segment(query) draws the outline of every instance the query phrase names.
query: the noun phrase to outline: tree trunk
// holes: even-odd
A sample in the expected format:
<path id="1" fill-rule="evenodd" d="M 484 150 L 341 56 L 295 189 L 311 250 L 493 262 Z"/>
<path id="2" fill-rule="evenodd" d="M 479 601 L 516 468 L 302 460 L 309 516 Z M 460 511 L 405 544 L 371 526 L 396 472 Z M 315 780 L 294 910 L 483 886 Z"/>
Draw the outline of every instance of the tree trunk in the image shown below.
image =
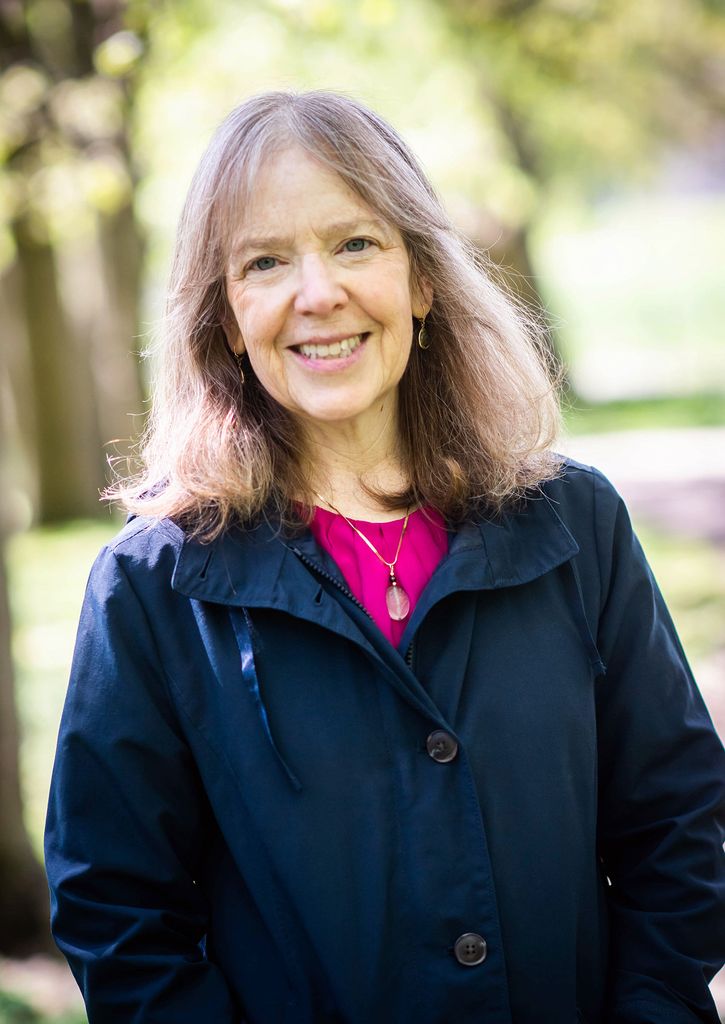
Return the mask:
<path id="1" fill-rule="evenodd" d="M 51 245 L 34 239 L 21 221 L 14 225 L 18 260 L 22 278 L 21 299 L 26 327 L 34 394 L 39 498 L 38 520 L 44 523 L 99 514 L 99 492 L 104 483 L 102 443 L 98 430 L 93 381 L 86 354 L 82 352 L 69 326 L 59 290 L 55 253 Z"/>
<path id="2" fill-rule="evenodd" d="M 101 415 L 101 429 L 106 442 L 113 440 L 116 455 L 127 455 L 130 450 L 130 440 L 140 433 L 143 389 L 138 355 L 145 342 L 139 335 L 139 300 L 143 252 L 143 243 L 133 209 L 130 203 L 112 216 L 99 217 L 98 240 L 101 257 L 99 269 L 102 277 L 105 296 L 102 328 L 93 336 L 93 368 Z"/>
<path id="3" fill-rule="evenodd" d="M 19 763 L 19 730 L 15 698 L 13 665 L 11 650 L 11 619 L 5 561 L 5 537 L 24 520 L 23 502 L 19 500 L 19 492 L 10 485 L 17 475 L 16 465 L 20 457 L 20 436 L 26 423 L 22 421 L 28 402 L 28 396 L 17 392 L 19 383 L 28 384 L 16 358 L 24 349 L 22 332 L 18 332 L 16 320 L 6 292 L 7 278 L 6 273 L 0 281 L 0 312 L 9 344 L 0 348 L 0 954 L 23 955 L 49 947 L 47 886 L 24 826 Z M 17 402 L 13 392 L 12 381 L 16 389 Z"/>
<path id="4" fill-rule="evenodd" d="M 2 327 L 2 343 L 0 347 L 0 433 L 4 449 L 0 455 L 0 480 L 2 484 L 0 515 L 7 533 L 26 527 L 32 519 L 32 511 L 37 503 L 37 473 L 35 443 L 34 397 L 28 355 L 24 319 L 19 308 L 21 285 L 20 270 L 17 262 L 13 262 L 0 276 L 0 323 Z"/>
<path id="5" fill-rule="evenodd" d="M 14 678 L 10 645 L 11 639 L 10 614 L 5 563 L 4 538 L 0 537 L 0 954 L 22 956 L 50 948 L 48 891 L 44 873 L 33 852 L 24 824 L 19 772 L 19 732 L 14 690 Z"/>

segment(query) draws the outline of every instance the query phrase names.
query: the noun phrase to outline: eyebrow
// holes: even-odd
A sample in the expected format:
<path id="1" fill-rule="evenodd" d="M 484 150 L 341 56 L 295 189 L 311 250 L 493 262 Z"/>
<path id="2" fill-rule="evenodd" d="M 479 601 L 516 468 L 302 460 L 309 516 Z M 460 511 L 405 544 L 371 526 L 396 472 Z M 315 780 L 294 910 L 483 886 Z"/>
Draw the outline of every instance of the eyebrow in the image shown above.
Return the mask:
<path id="1" fill-rule="evenodd" d="M 386 238 L 390 238 L 390 229 L 384 221 L 376 219 L 349 220 L 332 222 L 326 226 L 321 234 L 323 238 L 358 234 L 368 232 L 381 234 Z M 233 247 L 231 257 L 236 260 L 249 251 L 261 251 L 290 248 L 293 243 L 293 236 L 269 235 L 265 236 L 241 236 Z"/>

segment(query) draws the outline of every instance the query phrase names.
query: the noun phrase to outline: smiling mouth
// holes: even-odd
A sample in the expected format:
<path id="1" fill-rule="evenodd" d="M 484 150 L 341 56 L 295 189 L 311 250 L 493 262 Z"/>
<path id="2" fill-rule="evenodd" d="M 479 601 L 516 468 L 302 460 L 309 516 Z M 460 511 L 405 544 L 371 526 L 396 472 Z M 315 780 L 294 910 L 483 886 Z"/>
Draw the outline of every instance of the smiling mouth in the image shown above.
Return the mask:
<path id="1" fill-rule="evenodd" d="M 309 359 L 318 360 L 344 358 L 360 347 L 367 337 L 368 333 L 362 333 L 345 338 L 339 341 L 327 344 L 307 343 L 293 346 L 294 350 L 300 353 Z"/>

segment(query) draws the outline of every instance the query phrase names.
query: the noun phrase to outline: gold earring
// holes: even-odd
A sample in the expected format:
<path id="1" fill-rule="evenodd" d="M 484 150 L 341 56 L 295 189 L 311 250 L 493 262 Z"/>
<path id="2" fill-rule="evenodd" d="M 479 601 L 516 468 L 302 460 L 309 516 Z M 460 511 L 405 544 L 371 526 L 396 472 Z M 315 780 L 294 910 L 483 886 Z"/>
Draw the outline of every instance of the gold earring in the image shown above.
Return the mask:
<path id="1" fill-rule="evenodd" d="M 417 337 L 417 343 L 420 349 L 424 350 L 429 348 L 429 340 L 425 325 L 426 315 L 424 315 L 420 322 L 420 326 Z"/>
<path id="2" fill-rule="evenodd" d="M 242 367 L 242 363 L 243 353 L 234 353 L 240 378 L 240 383 L 243 385 L 245 381 L 245 377 L 244 372 Z"/>

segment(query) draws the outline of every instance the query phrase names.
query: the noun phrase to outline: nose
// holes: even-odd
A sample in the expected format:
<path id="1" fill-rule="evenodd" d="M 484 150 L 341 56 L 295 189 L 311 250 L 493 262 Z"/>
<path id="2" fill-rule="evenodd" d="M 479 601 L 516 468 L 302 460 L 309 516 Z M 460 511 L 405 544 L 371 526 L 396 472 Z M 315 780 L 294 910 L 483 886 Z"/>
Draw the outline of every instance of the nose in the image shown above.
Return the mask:
<path id="1" fill-rule="evenodd" d="M 294 304 L 296 312 L 302 314 L 327 315 L 335 310 L 343 307 L 347 302 L 347 293 L 335 275 L 334 270 L 318 254 L 308 254 L 303 259 L 300 266 L 298 285 Z"/>

